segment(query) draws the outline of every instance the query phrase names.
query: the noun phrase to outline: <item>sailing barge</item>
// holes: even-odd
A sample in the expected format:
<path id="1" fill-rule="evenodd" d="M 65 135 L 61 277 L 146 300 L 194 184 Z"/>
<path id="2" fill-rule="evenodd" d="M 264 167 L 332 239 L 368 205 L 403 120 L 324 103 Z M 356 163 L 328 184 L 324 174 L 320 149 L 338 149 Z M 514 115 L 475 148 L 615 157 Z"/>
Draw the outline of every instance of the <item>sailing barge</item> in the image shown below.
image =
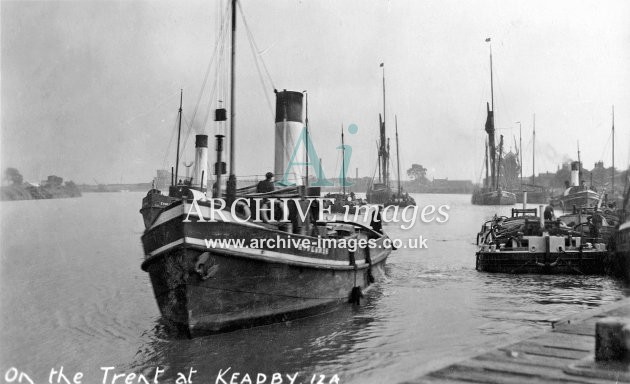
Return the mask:
<path id="1" fill-rule="evenodd" d="M 230 139 L 230 172 L 224 193 L 221 181 L 224 165 L 221 161 L 223 135 L 217 135 L 217 162 L 215 166 L 216 181 L 211 199 L 207 194 L 207 135 L 197 135 L 193 179 L 187 184 L 176 184 L 177 169 L 167 196 L 153 188 L 143 200 L 142 213 L 146 229 L 142 237 L 145 258 L 140 267 L 149 274 L 155 297 L 163 318 L 190 337 L 287 320 L 317 313 L 331 306 L 347 302 L 358 303 L 362 295 L 383 275 L 386 260 L 392 249 L 383 243 L 387 236 L 363 225 L 343 221 L 327 222 L 313 205 L 303 206 L 310 196 L 319 196 L 319 189 L 306 186 L 294 186 L 263 193 L 252 192 L 252 188 L 237 189 L 234 169 L 235 141 Z M 301 92 L 276 92 L 276 128 L 275 167 L 284 170 L 287 164 L 284 154 L 292 152 L 294 143 L 286 142 L 289 130 L 303 127 Z M 278 207 L 278 211 L 289 214 L 290 222 L 279 221 L 270 210 L 278 199 L 289 199 L 286 206 Z M 232 81 L 229 127 L 230 138 L 234 138 L 234 90 Z M 236 0 L 231 0 L 232 46 L 234 41 Z M 226 109 L 216 110 L 216 121 L 228 121 Z M 258 216 L 261 203 L 269 214 Z M 178 134 L 177 163 L 179 163 L 179 138 Z M 180 131 L 182 109 L 180 100 Z M 231 64 L 234 75 L 234 59 Z M 350 245 L 357 244 L 356 250 Z"/>
<path id="2" fill-rule="evenodd" d="M 488 140 L 486 146 L 486 160 L 485 162 L 486 176 L 483 183 L 483 187 L 475 190 L 471 199 L 471 203 L 477 205 L 514 205 L 516 202 L 516 195 L 512 192 L 506 190 L 500 187 L 500 176 L 503 142 L 503 137 L 501 134 L 498 155 L 495 140 L 494 106 L 493 89 L 492 52 L 490 49 L 490 66 L 491 96 L 492 110 L 487 102 L 487 117 L 485 125 L 485 130 L 488 136 Z M 489 42 L 490 38 L 485 41 Z"/>
<path id="3" fill-rule="evenodd" d="M 559 221 L 544 220 L 541 206 L 537 215 L 536 209 L 512 209 L 512 217 L 496 217 L 484 223 L 477 237 L 476 267 L 478 271 L 503 273 L 556 274 L 604 274 L 606 260 L 608 253 L 606 244 L 590 232 L 575 231 Z"/>
<path id="4" fill-rule="evenodd" d="M 379 182 L 375 183 L 373 179 L 366 193 L 367 202 L 373 204 L 380 204 L 386 206 L 398 206 L 403 207 L 416 205 L 415 200 L 407 193 L 402 192 L 400 172 L 400 159 L 397 124 L 397 118 L 395 115 L 396 148 L 397 154 L 397 164 L 398 186 L 396 192 L 393 192 L 389 181 L 390 151 L 389 138 L 386 137 L 386 132 L 385 113 L 386 109 L 385 98 L 385 71 L 384 62 L 379 66 L 383 68 L 383 111 L 382 120 L 379 113 L 379 128 L 380 138 L 377 144 L 378 150 L 378 174 Z"/>
<path id="5" fill-rule="evenodd" d="M 385 99 L 385 70 L 384 63 L 379 64 L 383 69 L 383 116 L 379 115 L 379 140 L 377 144 L 378 148 L 378 182 L 372 181 L 368 187 L 366 194 L 366 199 L 369 204 L 384 204 L 389 201 L 392 195 L 392 191 L 390 186 L 389 173 L 389 154 L 390 156 L 389 140 L 386 136 L 385 115 L 386 108 Z"/>

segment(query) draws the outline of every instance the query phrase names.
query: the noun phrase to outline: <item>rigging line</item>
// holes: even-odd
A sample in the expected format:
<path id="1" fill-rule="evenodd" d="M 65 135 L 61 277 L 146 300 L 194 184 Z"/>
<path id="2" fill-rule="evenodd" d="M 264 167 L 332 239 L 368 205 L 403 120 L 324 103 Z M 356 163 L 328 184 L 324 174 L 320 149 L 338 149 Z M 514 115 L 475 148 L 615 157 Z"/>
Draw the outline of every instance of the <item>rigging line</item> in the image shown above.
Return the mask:
<path id="1" fill-rule="evenodd" d="M 607 151 L 609 143 L 611 142 L 612 136 L 612 130 L 609 134 L 608 138 L 606 142 L 602 151 L 602 153 L 599 159 L 601 161 L 603 161 L 603 158 Z"/>
<path id="2" fill-rule="evenodd" d="M 162 163 L 162 168 L 165 168 L 167 163 L 168 154 L 174 138 L 175 134 L 176 131 L 177 133 L 177 116 L 174 120 L 173 127 L 171 131 L 171 136 L 165 151 L 164 152 L 164 157 Z"/>
<path id="3" fill-rule="evenodd" d="M 245 18 L 244 12 L 241 7 L 240 3 L 239 1 L 238 5 L 242 16 L 243 22 L 249 35 L 251 35 L 251 40 L 255 48 L 257 53 L 260 52 L 251 32 Z M 262 58 L 260 59 L 266 74 L 267 74 L 268 79 L 271 84 L 273 89 L 276 89 L 275 85 L 271 76 L 267 68 L 265 63 L 260 54 L 257 55 Z"/>
<path id="4" fill-rule="evenodd" d="M 484 158 L 481 165 L 478 179 L 477 179 L 479 183 L 481 183 L 483 178 L 484 178 L 485 160 L 485 158 Z"/>
<path id="5" fill-rule="evenodd" d="M 190 121 L 186 118 L 184 114 L 182 113 L 183 120 L 187 128 L 188 128 L 186 137 L 184 141 L 184 144 L 180 150 L 180 158 L 183 157 L 183 153 L 185 153 L 186 144 L 188 141 L 188 139 L 192 130 L 193 125 L 192 124 L 192 120 Z"/>
<path id="6" fill-rule="evenodd" d="M 374 183 L 374 179 L 376 174 L 378 165 L 375 165 L 374 168 L 372 179 L 369 184 L 373 184 Z"/>
<path id="7" fill-rule="evenodd" d="M 506 98 L 501 85 L 502 84 L 499 78 L 498 77 L 498 73 L 495 67 L 494 71 L 495 81 L 495 86 L 498 90 L 499 95 L 501 100 L 505 102 Z M 502 110 L 505 112 L 499 115 L 506 116 L 513 116 L 509 107 L 508 104 L 504 104 L 500 106 L 500 111 Z M 512 130 L 512 128 L 502 128 L 505 129 L 503 130 L 508 129 Z M 496 105 L 496 100 L 495 102 L 495 107 Z"/>
<path id="8" fill-rule="evenodd" d="M 131 123 L 136 120 L 142 117 L 147 115 L 163 105 L 167 102 L 172 100 L 172 99 L 175 95 L 179 95 L 179 91 L 168 95 L 152 107 L 149 109 L 139 114 L 132 117 L 123 123 L 130 126 L 131 128 Z"/>
<path id="9" fill-rule="evenodd" d="M 260 79 L 263 90 L 263 93 L 267 102 L 269 110 L 273 119 L 274 113 L 271 101 L 269 97 L 268 92 L 266 92 L 266 86 L 263 75 L 260 69 L 259 61 L 263 63 L 264 67 L 264 61 L 258 53 L 257 47 L 254 40 L 253 35 L 246 21 L 244 13 L 240 4 L 240 2 L 237 2 L 241 17 L 246 30 L 248 39 L 254 58 L 255 65 Z M 273 89 L 275 89 L 273 82 L 269 75 L 269 80 Z"/>
<path id="10" fill-rule="evenodd" d="M 211 104 L 216 94 L 223 94 L 226 81 L 225 77 L 227 76 L 220 77 L 221 69 L 228 65 L 225 63 L 227 55 L 224 55 L 225 47 L 225 39 L 223 38 L 223 43 L 219 51 L 219 58 L 217 62 L 215 74 L 215 80 L 213 83 L 212 88 L 209 95 L 209 103 Z M 203 123 L 202 127 L 206 127 L 211 113 L 211 108 L 208 108 L 204 117 Z M 227 22 L 225 25 L 223 36 L 225 37 L 227 34 Z M 217 108 L 219 107 L 217 104 Z"/>
<path id="11" fill-rule="evenodd" d="M 202 84 L 194 111 L 192 117 L 192 121 L 194 122 L 199 106 L 200 105 L 207 82 L 212 65 L 214 63 L 219 45 L 224 46 L 224 39 L 225 33 L 220 33 L 218 34 L 211 60 L 206 70 Z M 229 11 L 229 7 L 226 5 L 225 15 Z M 225 29 L 225 19 L 222 23 L 222 28 Z M 202 126 L 201 129 L 203 130 L 205 126 Z M 219 59 L 216 60 L 218 63 Z"/>
<path id="12" fill-rule="evenodd" d="M 180 149 L 180 153 L 184 151 L 187 145 L 193 126 L 192 122 L 194 122 L 206 86 L 210 71 L 215 60 L 215 58 L 218 63 L 219 59 L 217 56 L 217 52 L 220 46 L 223 47 L 225 35 L 221 33 L 217 38 L 212 56 L 205 73 L 203 82 L 198 95 L 197 102 L 195 106 L 191 120 L 191 124 L 185 136 L 182 148 Z M 226 7 L 226 12 L 229 12 L 229 7 Z M 205 126 L 204 126 L 201 127 L 202 131 Z"/>

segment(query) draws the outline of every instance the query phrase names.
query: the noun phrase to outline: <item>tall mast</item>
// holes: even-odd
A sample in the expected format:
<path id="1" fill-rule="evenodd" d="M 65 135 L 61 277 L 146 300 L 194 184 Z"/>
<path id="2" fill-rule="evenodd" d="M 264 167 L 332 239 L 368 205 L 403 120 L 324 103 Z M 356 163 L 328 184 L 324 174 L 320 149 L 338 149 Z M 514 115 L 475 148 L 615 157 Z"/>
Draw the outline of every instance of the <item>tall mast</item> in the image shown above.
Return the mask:
<path id="1" fill-rule="evenodd" d="M 491 89 L 491 106 L 493 113 L 494 111 L 494 107 L 493 88 L 493 69 L 492 54 L 491 43 L 490 46 L 490 69 Z M 489 39 L 486 41 L 490 41 L 490 39 Z"/>
<path id="2" fill-rule="evenodd" d="M 342 122 L 341 129 L 341 137 L 342 157 L 342 181 L 341 179 L 343 195 L 345 196 L 345 182 L 346 178 L 345 169 L 345 150 L 344 139 L 343 124 Z"/>
<path id="3" fill-rule="evenodd" d="M 178 113 L 179 117 L 178 128 L 178 135 L 176 153 L 175 179 L 175 183 L 178 183 L 178 170 L 179 166 L 180 146 L 181 129 L 182 117 L 182 109 L 183 95 L 183 91 L 184 90 L 180 89 L 180 105 Z"/>
<path id="4" fill-rule="evenodd" d="M 485 128 L 488 135 L 489 152 L 491 171 L 491 185 L 494 189 L 498 188 L 498 180 L 496 162 L 496 149 L 495 140 L 494 109 L 493 86 L 493 73 L 491 41 L 491 37 L 484 40 L 490 44 L 490 68 L 491 90 L 491 109 L 487 102 L 487 118 Z"/>
<path id="5" fill-rule="evenodd" d="M 535 138 L 536 134 L 535 127 L 535 114 L 533 114 L 533 129 L 532 148 L 532 164 L 533 162 L 532 169 L 532 183 L 534 186 L 535 182 Z"/>
<path id="6" fill-rule="evenodd" d="M 578 166 L 578 185 L 581 185 L 582 183 L 582 168 L 580 154 L 579 143 L 579 139 L 577 142 Z"/>
<path id="7" fill-rule="evenodd" d="M 496 179 L 497 179 L 496 183 L 496 187 L 497 189 L 499 188 L 499 184 L 501 161 L 502 157 L 503 143 L 503 135 L 500 135 L 499 154 L 498 159 L 497 172 Z"/>
<path id="8" fill-rule="evenodd" d="M 395 116 L 395 123 L 396 139 L 396 143 L 397 163 L 398 183 L 398 193 L 399 199 L 402 195 L 401 181 L 400 174 L 400 169 L 399 148 L 398 134 L 397 127 L 397 116 Z"/>
<path id="9" fill-rule="evenodd" d="M 230 85 L 230 136 L 229 138 L 230 142 L 230 172 L 227 187 L 227 199 L 230 204 L 235 199 L 236 191 L 235 158 L 235 64 L 236 42 L 236 14 L 237 0 L 232 0 L 232 4 L 231 27 L 232 31 L 231 36 Z"/>
<path id="10" fill-rule="evenodd" d="M 385 169 L 385 183 L 388 189 L 389 189 L 390 185 L 389 175 L 390 169 L 389 170 L 390 165 L 389 162 L 390 144 L 390 140 L 391 139 L 387 138 L 387 147 L 386 151 L 387 155 L 387 161 Z"/>
<path id="11" fill-rule="evenodd" d="M 386 99 L 385 76 L 385 70 L 384 63 L 380 63 L 380 67 L 383 68 L 382 73 L 383 97 L 383 118 L 380 122 L 380 144 L 381 158 L 382 166 L 381 164 L 382 179 L 381 181 L 387 186 L 389 186 L 389 175 L 388 171 L 389 153 L 387 144 L 386 133 Z M 380 121 L 380 115 L 379 118 Z"/>
<path id="12" fill-rule="evenodd" d="M 614 192 L 615 172 L 615 145 L 615 141 L 614 116 L 614 104 L 612 107 L 612 197 L 614 200 Z"/>
<path id="13" fill-rule="evenodd" d="M 486 173 L 484 182 L 484 186 L 487 187 L 490 181 L 489 178 L 489 168 L 488 159 L 489 161 L 488 154 L 488 143 L 489 142 L 485 141 L 485 163 Z"/>
<path id="14" fill-rule="evenodd" d="M 383 69 L 382 72 L 383 92 L 383 126 L 385 126 L 386 116 L 386 103 L 385 99 L 386 95 L 385 88 L 385 70 L 384 63 L 380 63 L 382 64 L 380 65 Z"/>
<path id="15" fill-rule="evenodd" d="M 379 183 L 382 183 L 382 179 L 381 162 L 381 148 L 378 142 L 377 141 L 378 159 L 378 167 Z"/>
<path id="16" fill-rule="evenodd" d="M 520 177 L 521 191 L 523 191 L 523 164 L 522 143 L 522 126 L 520 121 L 516 123 L 520 124 L 519 125 L 519 142 L 520 172 Z"/>
<path id="17" fill-rule="evenodd" d="M 306 90 L 304 91 L 305 99 L 305 135 L 306 133 L 305 142 L 306 146 L 305 155 L 305 190 L 308 188 L 309 184 L 309 145 L 308 141 L 309 137 L 308 124 L 308 94 Z"/>

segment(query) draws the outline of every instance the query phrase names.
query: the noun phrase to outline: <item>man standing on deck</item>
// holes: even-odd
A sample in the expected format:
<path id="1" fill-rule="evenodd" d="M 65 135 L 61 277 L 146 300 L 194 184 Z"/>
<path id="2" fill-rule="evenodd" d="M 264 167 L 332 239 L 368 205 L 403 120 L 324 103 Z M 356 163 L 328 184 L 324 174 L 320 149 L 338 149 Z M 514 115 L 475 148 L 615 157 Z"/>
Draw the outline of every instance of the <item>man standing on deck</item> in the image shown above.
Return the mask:
<path id="1" fill-rule="evenodd" d="M 597 239 L 600 235 L 600 231 L 603 223 L 603 217 L 600 212 L 599 212 L 597 207 L 595 207 L 595 210 L 592 215 L 593 235 L 593 237 Z"/>
<path id="2" fill-rule="evenodd" d="M 544 211 L 544 220 L 547 221 L 553 220 L 554 216 L 554 212 L 552 207 L 547 205 Z"/>
<path id="3" fill-rule="evenodd" d="M 273 173 L 269 172 L 267 173 L 266 174 L 266 179 L 262 181 L 261 181 L 257 184 L 256 191 L 258 193 L 262 193 L 271 192 L 275 190 L 275 188 L 272 180 L 273 178 Z"/>

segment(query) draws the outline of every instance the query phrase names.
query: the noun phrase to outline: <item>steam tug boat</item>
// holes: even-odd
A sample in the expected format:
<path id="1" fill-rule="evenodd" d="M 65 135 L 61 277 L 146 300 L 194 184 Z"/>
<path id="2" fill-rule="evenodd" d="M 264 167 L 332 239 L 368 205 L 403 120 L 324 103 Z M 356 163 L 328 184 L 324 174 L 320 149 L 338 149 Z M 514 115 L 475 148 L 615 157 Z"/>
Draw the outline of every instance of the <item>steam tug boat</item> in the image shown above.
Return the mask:
<path id="1" fill-rule="evenodd" d="M 222 176 L 226 167 L 222 161 L 223 135 L 216 135 L 217 161 L 215 165 L 216 180 L 212 189 L 213 197 L 207 195 L 208 154 L 207 135 L 196 135 L 195 166 L 190 183 L 176 184 L 178 169 L 166 196 L 154 188 L 144 197 L 141 211 L 146 228 L 142 240 L 145 257 L 140 267 L 149 274 L 155 297 L 163 318 L 190 337 L 281 321 L 314 314 L 340 303 L 359 303 L 361 296 L 383 275 L 386 260 L 392 249 L 383 244 L 387 236 L 368 227 L 350 222 L 323 220 L 323 207 L 309 204 L 308 196 L 319 196 L 319 189 L 299 184 L 264 193 L 251 192 L 254 188 L 237 189 L 234 168 L 235 145 L 234 102 L 234 88 L 231 80 L 230 119 L 225 108 L 217 108 L 215 118 L 219 125 L 228 120 L 230 140 L 229 176 L 223 192 Z M 286 174 L 289 154 L 293 153 L 296 143 L 289 140 L 304 127 L 302 115 L 302 92 L 281 91 L 276 93 L 275 160 L 275 174 Z M 232 47 L 234 47 L 236 0 L 232 0 L 230 10 L 232 14 Z M 181 132 L 182 107 L 180 99 L 179 119 Z M 177 165 L 179 161 L 179 138 L 178 134 Z M 369 241 L 373 247 L 361 244 Z M 230 63 L 234 74 L 234 60 Z"/>
<path id="2" fill-rule="evenodd" d="M 604 274 L 607 254 L 607 246 L 599 236 L 590 232 L 577 231 L 556 220 L 544 220 L 542 211 L 544 206 L 540 206 L 538 214 L 536 209 L 512 209 L 512 217 L 496 217 L 484 223 L 477 237 L 476 270 L 486 272 L 544 274 Z"/>
<path id="3" fill-rule="evenodd" d="M 559 204 L 564 211 L 569 211 L 581 208 L 590 208 L 597 207 L 601 203 L 602 196 L 594 190 L 583 183 L 580 185 L 579 171 L 580 167 L 580 161 L 575 161 L 571 163 L 571 179 L 570 183 L 567 187 L 562 196 L 559 197 Z"/>

